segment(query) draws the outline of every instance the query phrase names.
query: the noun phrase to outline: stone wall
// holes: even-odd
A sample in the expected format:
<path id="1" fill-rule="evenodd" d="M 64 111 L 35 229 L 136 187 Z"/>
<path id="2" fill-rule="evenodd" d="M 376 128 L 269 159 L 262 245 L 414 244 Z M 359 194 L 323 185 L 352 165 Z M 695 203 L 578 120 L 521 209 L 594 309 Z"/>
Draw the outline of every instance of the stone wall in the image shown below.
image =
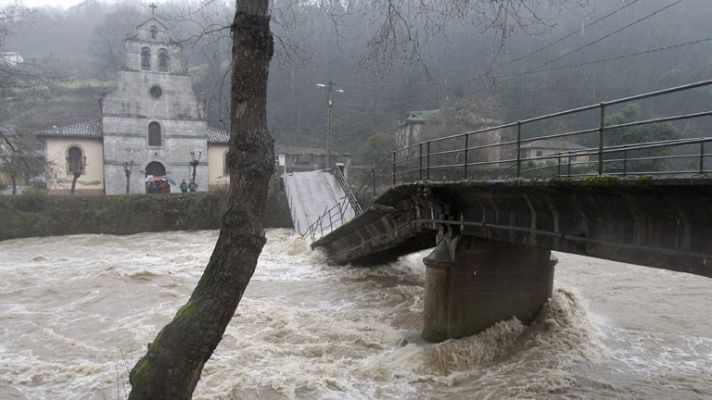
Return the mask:
<path id="1" fill-rule="evenodd" d="M 41 193 L 30 193 L 14 196 L 0 196 L 0 240 L 28 237 L 94 233 L 95 234 L 118 234 L 116 235 L 175 230 L 188 230 L 219 229 L 227 198 L 227 191 L 207 193 L 98 196 L 52 196 Z M 291 219 L 285 196 L 278 179 L 273 179 L 270 185 L 265 215 L 265 226 L 271 228 L 292 228 Z"/>

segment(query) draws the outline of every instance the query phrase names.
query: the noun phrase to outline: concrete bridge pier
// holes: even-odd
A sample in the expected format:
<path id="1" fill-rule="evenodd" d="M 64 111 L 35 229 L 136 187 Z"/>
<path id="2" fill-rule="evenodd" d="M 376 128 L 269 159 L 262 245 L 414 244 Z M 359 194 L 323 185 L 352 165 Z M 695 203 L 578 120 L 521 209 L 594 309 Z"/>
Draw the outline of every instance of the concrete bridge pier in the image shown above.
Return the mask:
<path id="1" fill-rule="evenodd" d="M 422 336 L 426 341 L 435 342 L 467 336 L 483 331 L 497 322 L 515 317 L 527 325 L 535 319 L 544 303 L 552 296 L 555 260 L 549 250 L 505 242 L 482 239 L 470 236 L 459 236 L 452 239 L 444 238 L 430 255 L 424 258 L 426 269 L 424 303 L 424 321 Z"/>

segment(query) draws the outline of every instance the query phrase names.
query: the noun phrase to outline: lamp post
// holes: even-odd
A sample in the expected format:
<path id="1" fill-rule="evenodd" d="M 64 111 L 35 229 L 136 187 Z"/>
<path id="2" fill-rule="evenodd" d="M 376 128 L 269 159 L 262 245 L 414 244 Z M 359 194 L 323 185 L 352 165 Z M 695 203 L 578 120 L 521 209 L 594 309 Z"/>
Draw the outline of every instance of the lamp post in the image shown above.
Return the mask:
<path id="1" fill-rule="evenodd" d="M 345 91 L 342 89 L 334 89 L 337 83 L 330 81 L 326 84 L 317 83 L 316 86 L 324 88 L 327 88 L 327 117 L 326 140 L 326 146 L 327 164 L 326 169 L 331 168 L 331 136 L 332 114 L 333 103 L 332 96 L 333 92 L 343 93 Z"/>
<path id="2" fill-rule="evenodd" d="M 132 167 L 135 165 L 133 160 L 132 160 L 128 162 L 124 162 L 123 166 L 126 178 L 126 194 L 130 194 L 130 176 L 132 171 Z"/>
<path id="3" fill-rule="evenodd" d="M 190 164 L 192 167 L 192 174 L 191 183 L 195 184 L 197 166 L 199 165 L 200 159 L 202 155 L 202 151 L 201 151 L 197 149 L 190 152 L 191 161 Z"/>

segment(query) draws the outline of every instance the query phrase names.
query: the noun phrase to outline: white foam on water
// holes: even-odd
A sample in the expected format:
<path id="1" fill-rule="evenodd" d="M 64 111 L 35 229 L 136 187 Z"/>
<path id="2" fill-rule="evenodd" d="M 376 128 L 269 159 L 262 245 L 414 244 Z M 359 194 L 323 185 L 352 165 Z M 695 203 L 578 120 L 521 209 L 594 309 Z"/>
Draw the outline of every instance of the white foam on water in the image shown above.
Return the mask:
<path id="1" fill-rule="evenodd" d="M 530 328 L 514 320 L 504 321 L 480 334 L 432 345 L 419 339 L 423 301 L 423 253 L 407 256 L 392 264 L 368 268 L 329 265 L 324 254 L 309 249 L 309 242 L 287 230 L 271 230 L 253 279 L 221 343 L 205 368 L 194 399 L 392 399 L 415 398 L 668 398 L 672 392 L 679 398 L 701 398 L 709 395 L 712 346 L 696 310 L 689 318 L 669 312 L 706 304 L 710 286 L 699 279 L 581 257 L 560 255 L 555 295 Z M 162 326 L 170 320 L 189 295 L 207 263 L 218 235 L 216 231 L 155 233 L 126 236 L 91 235 L 0 241 L 0 386 L 0 394 L 29 399 L 112 399 L 128 390 L 127 373 Z M 640 330 L 646 319 L 638 315 L 628 317 L 631 305 L 642 311 L 646 293 L 666 289 L 660 312 L 648 307 L 648 330 Z M 681 326 L 697 333 L 687 335 Z"/>

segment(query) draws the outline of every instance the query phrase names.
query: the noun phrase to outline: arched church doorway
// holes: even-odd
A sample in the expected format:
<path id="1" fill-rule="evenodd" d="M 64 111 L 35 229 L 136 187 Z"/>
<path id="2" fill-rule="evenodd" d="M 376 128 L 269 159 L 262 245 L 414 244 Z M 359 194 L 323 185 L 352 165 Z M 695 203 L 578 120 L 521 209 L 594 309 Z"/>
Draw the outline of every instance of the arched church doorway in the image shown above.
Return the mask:
<path id="1" fill-rule="evenodd" d="M 145 170 L 145 174 L 146 180 L 145 184 L 146 188 L 146 193 L 170 193 L 170 184 L 166 176 L 166 170 L 164 165 L 158 162 L 154 161 L 146 165 Z"/>
<path id="2" fill-rule="evenodd" d="M 162 164 L 158 162 L 155 161 L 148 163 L 145 169 L 146 176 L 158 176 L 158 177 L 167 175 L 166 174 L 166 170 L 163 164 Z"/>

